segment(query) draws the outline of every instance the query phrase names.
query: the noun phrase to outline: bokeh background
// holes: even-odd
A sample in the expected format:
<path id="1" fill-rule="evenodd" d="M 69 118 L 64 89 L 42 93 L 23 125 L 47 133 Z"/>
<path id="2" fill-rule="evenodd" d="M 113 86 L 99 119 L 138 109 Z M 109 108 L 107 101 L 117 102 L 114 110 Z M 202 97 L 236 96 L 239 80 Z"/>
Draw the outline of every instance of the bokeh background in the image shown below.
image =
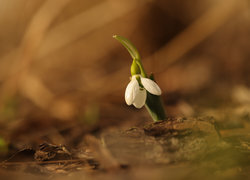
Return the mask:
<path id="1" fill-rule="evenodd" d="M 163 97 L 168 116 L 185 116 L 206 115 L 223 117 L 227 115 L 218 112 L 232 111 L 229 107 L 238 107 L 234 111 L 248 116 L 250 97 L 250 79 L 249 75 L 250 61 L 250 4 L 248 0 L 188 0 L 91 0 L 38 0 L 34 1 L 16 0 L 9 0 L 0 2 L 0 135 L 2 147 L 6 144 L 10 145 L 15 149 L 19 149 L 25 145 L 39 144 L 45 140 L 57 144 L 75 145 L 78 137 L 84 134 L 108 127 L 132 122 L 151 120 L 145 109 L 138 110 L 125 104 L 124 97 L 125 88 L 129 81 L 131 58 L 126 50 L 112 36 L 116 34 L 126 37 L 133 42 L 141 54 L 145 68 L 148 73 L 153 72 L 163 92 Z M 2 152 L 6 154 L 6 149 L 2 148 Z"/>

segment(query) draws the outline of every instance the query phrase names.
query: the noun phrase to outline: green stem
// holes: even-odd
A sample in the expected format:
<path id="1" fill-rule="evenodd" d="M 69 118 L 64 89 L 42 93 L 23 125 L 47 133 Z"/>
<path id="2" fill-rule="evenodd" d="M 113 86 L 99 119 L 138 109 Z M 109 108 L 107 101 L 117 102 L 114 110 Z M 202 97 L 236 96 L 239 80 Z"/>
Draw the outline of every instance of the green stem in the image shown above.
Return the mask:
<path id="1" fill-rule="evenodd" d="M 143 66 L 140 59 L 135 59 L 136 62 L 140 69 L 142 77 L 148 78 L 147 77 L 147 75 Z"/>

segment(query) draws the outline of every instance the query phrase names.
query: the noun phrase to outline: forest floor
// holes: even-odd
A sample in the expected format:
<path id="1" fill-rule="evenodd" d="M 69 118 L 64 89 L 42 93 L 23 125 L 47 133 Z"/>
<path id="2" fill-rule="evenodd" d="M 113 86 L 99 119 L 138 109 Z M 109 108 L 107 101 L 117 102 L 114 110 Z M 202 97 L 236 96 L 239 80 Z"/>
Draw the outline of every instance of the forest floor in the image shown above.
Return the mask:
<path id="1" fill-rule="evenodd" d="M 141 112 L 134 111 L 130 117 L 123 115 L 125 118 L 121 118 L 113 117 L 115 122 L 124 121 L 125 123 L 116 124 L 109 120 L 109 121 L 98 126 L 84 126 L 78 123 L 64 123 L 64 127 L 58 126 L 58 129 L 46 129 L 43 133 L 34 122 L 25 123 L 23 121 L 22 128 L 16 129 L 11 135 L 15 137 L 8 148 L 8 153 L 4 153 L 3 146 L 1 150 L 2 154 L 2 159 L 0 171 L 1 179 L 34 179 L 83 179 L 185 179 L 246 179 L 250 178 L 250 124 L 249 103 L 239 103 L 234 105 L 230 104 L 209 108 L 200 106 L 198 116 L 186 117 L 170 117 L 163 121 L 153 123 L 149 118 L 147 114 Z M 126 118 L 130 118 L 132 123 L 126 123 Z M 51 143 L 51 138 L 53 140 L 59 143 Z"/>

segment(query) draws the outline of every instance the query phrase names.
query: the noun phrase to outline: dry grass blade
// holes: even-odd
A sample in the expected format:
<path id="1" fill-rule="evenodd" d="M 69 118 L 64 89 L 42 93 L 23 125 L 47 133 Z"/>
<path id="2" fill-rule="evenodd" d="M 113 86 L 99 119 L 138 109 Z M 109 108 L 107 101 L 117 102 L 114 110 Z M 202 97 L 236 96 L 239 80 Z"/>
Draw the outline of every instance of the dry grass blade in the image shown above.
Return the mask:
<path id="1" fill-rule="evenodd" d="M 10 76 L 4 83 L 1 90 L 1 95 L 0 99 L 2 104 L 4 102 L 4 98 L 13 96 L 18 90 L 20 86 L 22 86 L 21 80 L 25 80 L 26 76 L 28 76 L 31 63 L 34 58 L 35 57 L 43 39 L 50 25 L 55 18 L 67 4 L 71 0 L 55 0 L 51 1 L 46 1 L 34 16 L 31 21 L 27 29 L 23 38 L 20 46 L 17 52 L 16 60 L 10 71 Z M 49 91 L 43 84 L 43 83 L 36 79 L 36 84 L 40 84 L 40 87 L 43 87 L 44 92 L 41 92 L 45 95 L 50 94 L 50 98 L 53 95 Z M 31 97 L 31 100 L 38 101 Z M 35 103 L 38 104 L 40 103 Z"/>
<path id="2" fill-rule="evenodd" d="M 52 104 L 53 108 L 50 108 L 50 113 L 55 117 L 62 119 L 67 119 L 71 117 L 75 114 L 73 104 L 69 102 L 59 100 L 54 103 L 51 102 L 55 100 L 54 95 L 39 79 L 28 72 L 32 61 L 35 57 L 39 60 L 49 54 L 69 44 L 90 32 L 101 27 L 102 26 L 134 10 L 137 6 L 138 1 L 132 1 L 129 3 L 122 1 L 105 1 L 100 3 L 92 8 L 85 11 L 57 25 L 47 33 L 50 24 L 69 1 L 70 0 L 64 0 L 56 5 L 56 9 L 50 8 L 55 6 L 56 1 L 46 2 L 35 15 L 27 29 L 20 48 L 7 55 L 2 59 L 1 64 L 12 58 L 17 59 L 13 64 L 11 71 L 7 71 L 8 67 L 5 68 L 5 72 L 2 76 L 7 79 L 3 85 L 3 90 L 2 97 L 10 96 L 16 92 L 19 87 L 20 87 L 21 92 L 24 96 L 29 98 L 33 103 L 44 109 L 48 108 L 48 105 Z M 49 9 L 53 9 L 52 13 Z M 113 13 L 105 13 L 110 11 Z M 101 13 L 103 16 L 99 17 Z M 39 97 L 45 97 L 42 99 Z M 15 57 L 17 53 L 17 58 Z"/>
<path id="3" fill-rule="evenodd" d="M 89 135 L 86 135 L 85 138 L 86 143 L 87 143 L 92 151 L 93 151 L 96 158 L 100 163 L 101 167 L 105 169 L 106 170 L 116 170 L 120 168 L 120 166 L 119 164 L 113 157 L 110 153 L 108 149 L 102 145 L 100 141 L 93 136 Z"/>
<path id="4" fill-rule="evenodd" d="M 143 61 L 147 70 L 151 65 L 150 61 L 153 59 L 156 65 L 153 67 L 157 67 L 155 73 L 160 73 L 170 66 L 170 65 L 178 60 L 189 51 L 208 37 L 212 34 L 221 26 L 225 23 L 232 17 L 236 14 L 242 12 L 245 7 L 246 1 L 242 1 L 240 2 L 236 0 L 232 0 L 228 1 L 222 1 L 216 4 L 210 9 L 200 17 L 196 20 L 182 32 L 178 35 L 170 42 L 165 46 L 154 54 Z M 95 89 L 102 89 L 97 96 L 101 97 L 114 92 L 124 87 L 120 86 L 116 86 L 117 82 L 120 82 L 120 84 L 125 84 L 128 80 L 128 76 L 121 76 L 119 75 L 128 72 L 128 67 L 124 67 L 118 71 L 111 73 L 104 77 L 100 78 L 93 83 L 92 82 L 92 87 L 89 88 L 89 91 L 93 91 Z M 114 88 L 111 89 L 104 84 L 108 82 L 110 83 L 108 84 Z M 108 81 L 112 78 L 112 81 Z M 107 89 L 105 91 L 105 86 Z M 117 76 L 117 80 L 115 79 Z"/>
<path id="5" fill-rule="evenodd" d="M 170 66 L 169 65 L 173 63 L 179 59 L 193 48 L 204 40 L 212 34 L 217 30 L 231 18 L 238 13 L 240 13 L 245 7 L 246 1 L 229 0 L 225 1 L 223 0 L 217 3 L 216 3 L 214 7 L 210 9 L 200 17 L 196 20 L 181 33 L 178 35 L 164 47 L 161 49 L 151 57 L 148 59 L 154 59 L 157 63 L 157 72 L 161 72 Z"/>
<path id="6" fill-rule="evenodd" d="M 109 23 L 120 17 L 121 17 L 134 10 L 137 6 L 137 1 L 132 1 L 126 2 L 122 0 L 118 0 L 114 1 L 104 1 L 93 7 L 81 13 L 70 19 L 65 21 L 54 28 L 50 31 L 44 41 L 41 49 L 39 53 L 39 58 L 42 58 L 48 54 L 57 50 L 71 43 L 89 33 L 99 28 L 104 25 Z M 113 13 L 107 13 L 111 11 Z"/>
<path id="7" fill-rule="evenodd" d="M 121 0 L 117 1 L 110 0 L 112 1 L 104 1 L 97 5 L 63 22 L 57 25 L 50 30 L 46 35 L 41 43 L 42 43 L 37 55 L 36 56 L 39 60 L 61 48 L 69 44 L 91 32 L 99 28 L 104 25 L 109 23 L 119 18 L 124 16 L 134 10 L 138 7 L 138 1 L 129 1 L 129 3 Z M 3 57 L 1 57 L 1 66 L 6 66 L 3 70 L 0 75 L 0 80 L 6 78 L 7 69 L 6 65 L 9 64 L 10 59 L 13 59 L 16 55 L 18 49 L 12 49 L 14 50 Z M 140 2 L 141 6 L 149 1 Z M 100 14 L 104 15 L 100 17 Z M 113 13 L 106 13 L 111 12 Z"/>
<path id="8" fill-rule="evenodd" d="M 13 77 L 12 76 L 13 81 L 17 82 L 21 76 L 29 71 L 29 68 L 31 64 L 31 62 L 35 56 L 48 29 L 51 23 L 66 5 L 70 0 L 65 0 L 61 1 L 57 0 L 52 0 L 54 1 L 46 1 L 43 5 L 34 16 L 29 25 L 22 40 L 20 47 L 19 47 L 16 59 L 17 59 L 10 72 L 10 73 Z"/>

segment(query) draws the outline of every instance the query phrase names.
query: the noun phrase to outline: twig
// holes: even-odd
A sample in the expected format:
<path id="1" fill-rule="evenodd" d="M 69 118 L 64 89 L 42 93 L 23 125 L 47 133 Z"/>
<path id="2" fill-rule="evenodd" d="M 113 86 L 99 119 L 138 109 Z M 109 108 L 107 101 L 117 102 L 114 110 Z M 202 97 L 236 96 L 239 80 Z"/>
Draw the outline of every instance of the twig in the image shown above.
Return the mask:
<path id="1" fill-rule="evenodd" d="M 67 160 L 62 160 L 46 161 L 35 161 L 19 162 L 1 162 L 0 164 L 1 166 L 8 165 L 16 165 L 31 164 L 52 164 L 67 163 L 82 162 L 86 162 L 86 159 L 71 159 Z"/>

